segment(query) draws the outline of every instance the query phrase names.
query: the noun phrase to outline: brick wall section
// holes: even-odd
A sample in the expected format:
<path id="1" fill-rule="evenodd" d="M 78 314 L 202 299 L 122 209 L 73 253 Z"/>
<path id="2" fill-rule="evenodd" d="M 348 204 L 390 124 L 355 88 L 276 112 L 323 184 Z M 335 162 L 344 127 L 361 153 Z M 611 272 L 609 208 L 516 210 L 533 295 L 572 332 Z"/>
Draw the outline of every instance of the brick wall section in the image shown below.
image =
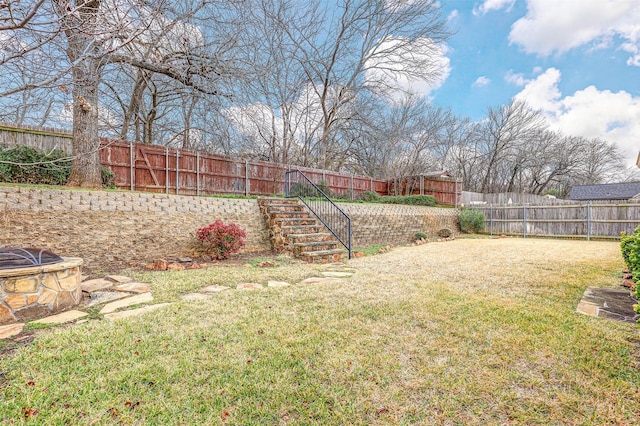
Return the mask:
<path id="1" fill-rule="evenodd" d="M 267 226 L 261 216 L 256 200 L 250 199 L 230 199 L 130 192 L 114 192 L 67 190 L 43 190 L 0 186 L 0 246 L 13 246 L 47 248 L 62 256 L 83 258 L 87 267 L 93 268 L 113 262 L 124 263 L 138 261 L 150 261 L 163 257 L 189 256 L 192 252 L 190 247 L 196 229 L 219 219 L 235 222 L 247 232 L 246 251 L 270 250 Z"/>
<path id="2" fill-rule="evenodd" d="M 425 232 L 429 238 L 437 238 L 436 232 L 443 228 L 449 228 L 455 232 L 459 231 L 458 218 L 459 213 L 457 209 L 396 205 L 376 205 L 343 203 L 338 206 L 352 218 L 352 224 L 353 246 L 363 246 L 377 244 L 394 243 L 398 244 L 410 242 L 416 232 Z"/>
<path id="3" fill-rule="evenodd" d="M 247 232 L 246 251 L 271 250 L 267 225 L 260 213 L 257 200 L 202 197 L 133 192 L 117 192 L 66 190 L 42 190 L 0 185 L 0 246 L 13 246 L 47 248 L 62 256 L 83 258 L 87 268 L 94 269 L 116 262 L 120 266 L 125 263 L 150 261 L 163 257 L 189 256 L 192 252 L 191 245 L 196 229 L 218 219 L 235 222 Z M 367 205 L 346 203 L 340 205 L 353 219 L 353 246 L 409 242 L 416 232 L 425 232 L 433 238 L 439 229 L 446 227 L 456 230 L 458 211 L 451 209 L 393 205 Z"/>

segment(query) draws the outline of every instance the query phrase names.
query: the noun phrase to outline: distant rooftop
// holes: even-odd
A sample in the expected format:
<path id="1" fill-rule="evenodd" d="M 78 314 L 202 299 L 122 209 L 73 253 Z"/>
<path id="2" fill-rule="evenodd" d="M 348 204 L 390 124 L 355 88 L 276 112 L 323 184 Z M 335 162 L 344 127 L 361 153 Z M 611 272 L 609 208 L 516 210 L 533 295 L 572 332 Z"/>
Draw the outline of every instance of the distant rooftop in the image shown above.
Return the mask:
<path id="1" fill-rule="evenodd" d="M 640 182 L 628 182 L 624 183 L 617 183 L 592 185 L 574 186 L 571 190 L 569 198 L 573 200 L 628 200 L 640 194 Z"/>

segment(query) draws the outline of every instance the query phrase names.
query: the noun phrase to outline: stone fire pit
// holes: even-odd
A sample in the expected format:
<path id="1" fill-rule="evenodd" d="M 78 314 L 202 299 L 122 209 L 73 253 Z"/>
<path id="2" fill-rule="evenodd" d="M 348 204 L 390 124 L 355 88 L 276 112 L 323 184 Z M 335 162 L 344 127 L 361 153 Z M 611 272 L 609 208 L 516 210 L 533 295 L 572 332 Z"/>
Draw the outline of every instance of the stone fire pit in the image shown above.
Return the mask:
<path id="1" fill-rule="evenodd" d="M 36 266 L 14 268 L 10 269 L 0 269 L 0 324 L 4 324 L 47 316 L 73 307 L 79 304 L 82 297 L 80 268 L 84 261 L 79 258 L 62 258 L 61 262 Z"/>

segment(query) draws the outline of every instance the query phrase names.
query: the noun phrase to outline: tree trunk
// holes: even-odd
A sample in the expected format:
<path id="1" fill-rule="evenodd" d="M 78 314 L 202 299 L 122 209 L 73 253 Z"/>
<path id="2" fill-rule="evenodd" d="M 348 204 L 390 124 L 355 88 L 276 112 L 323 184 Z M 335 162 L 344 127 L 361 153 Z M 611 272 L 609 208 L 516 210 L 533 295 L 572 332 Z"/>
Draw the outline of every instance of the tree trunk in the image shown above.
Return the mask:
<path id="1" fill-rule="evenodd" d="M 88 58 L 74 66 L 72 71 L 73 79 L 73 158 L 71 175 L 67 183 L 68 186 L 99 189 L 102 185 L 100 166 L 100 142 L 98 132 L 98 83 L 100 79 L 99 74 L 100 65 L 94 60 Z"/>

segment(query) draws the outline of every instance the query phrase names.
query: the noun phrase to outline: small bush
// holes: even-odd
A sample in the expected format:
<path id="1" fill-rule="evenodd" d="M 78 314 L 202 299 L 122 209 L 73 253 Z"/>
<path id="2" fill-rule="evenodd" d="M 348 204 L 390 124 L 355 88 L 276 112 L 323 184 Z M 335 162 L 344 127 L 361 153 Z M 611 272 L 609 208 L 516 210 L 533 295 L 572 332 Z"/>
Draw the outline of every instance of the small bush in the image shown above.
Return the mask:
<path id="1" fill-rule="evenodd" d="M 363 202 L 374 203 L 380 202 L 381 198 L 382 198 L 377 192 L 373 191 L 365 191 L 360 195 L 359 200 Z"/>
<path id="2" fill-rule="evenodd" d="M 221 260 L 228 258 L 231 254 L 236 253 L 245 245 L 244 241 L 247 233 L 234 223 L 225 224 L 219 219 L 213 223 L 205 227 L 199 228 L 196 233 L 199 244 L 204 252 L 213 258 Z"/>
<path id="3" fill-rule="evenodd" d="M 60 150 L 54 150 L 49 152 L 45 152 L 32 147 L 21 145 L 17 145 L 12 147 L 0 147 L 0 161 L 4 161 L 8 163 L 0 163 L 0 182 L 39 184 L 59 185 L 63 185 L 67 182 L 71 169 L 69 161 L 58 161 L 61 159 L 67 157 L 66 153 Z"/>
<path id="4" fill-rule="evenodd" d="M 422 232 L 418 232 L 414 234 L 414 240 L 416 241 L 420 240 L 424 240 L 428 238 L 428 236 L 426 233 Z"/>
<path id="5" fill-rule="evenodd" d="M 115 176 L 113 172 L 108 168 L 102 165 L 100 169 L 101 171 L 102 187 L 105 188 L 111 189 L 115 189 L 116 188 L 115 181 Z"/>
<path id="6" fill-rule="evenodd" d="M 453 234 L 453 232 L 448 228 L 441 228 L 437 233 L 437 235 L 441 238 L 450 238 Z"/>
<path id="7" fill-rule="evenodd" d="M 468 210 L 466 209 L 461 211 L 459 216 L 460 228 L 462 232 L 467 233 L 477 233 L 484 230 L 485 224 L 485 217 L 483 213 L 477 210 Z"/>
<path id="8" fill-rule="evenodd" d="M 628 235 L 624 231 L 621 235 L 621 250 L 624 261 L 633 277 L 633 280 L 636 285 L 635 296 L 640 299 L 640 226 L 635 229 L 633 233 Z M 640 313 L 640 305 L 635 305 L 636 312 Z"/>

